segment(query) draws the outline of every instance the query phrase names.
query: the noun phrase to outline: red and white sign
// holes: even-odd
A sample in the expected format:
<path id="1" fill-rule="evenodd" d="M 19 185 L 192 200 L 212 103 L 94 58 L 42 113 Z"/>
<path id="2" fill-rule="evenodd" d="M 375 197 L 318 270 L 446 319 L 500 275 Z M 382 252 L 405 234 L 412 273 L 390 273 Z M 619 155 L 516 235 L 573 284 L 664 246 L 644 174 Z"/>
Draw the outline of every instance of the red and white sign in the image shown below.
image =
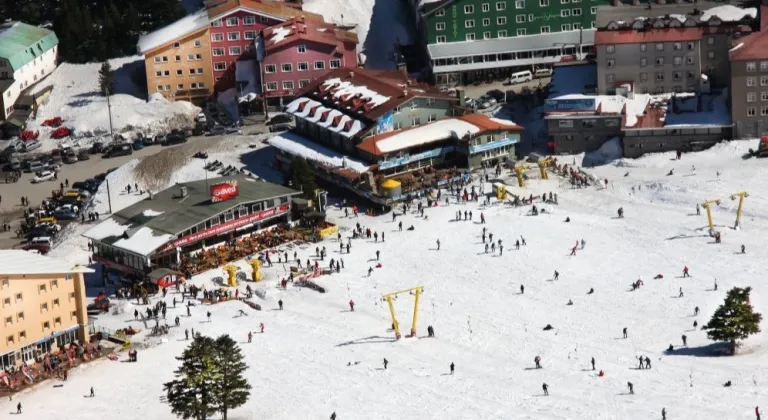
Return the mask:
<path id="1" fill-rule="evenodd" d="M 233 180 L 216 184 L 210 185 L 210 190 L 211 202 L 215 203 L 232 199 L 239 195 L 239 187 L 237 181 Z"/>
<path id="2" fill-rule="evenodd" d="M 237 219 L 219 225 L 203 231 L 192 234 L 174 241 L 166 245 L 159 250 L 162 252 L 177 247 L 182 247 L 197 242 L 206 238 L 218 235 L 229 231 L 238 228 L 257 222 L 264 219 L 283 214 L 290 210 L 290 204 L 284 204 L 278 207 L 265 210 Z"/>
<path id="3" fill-rule="evenodd" d="M 269 91 L 265 92 L 264 96 L 268 98 L 279 97 L 293 96 L 295 91 L 291 90 L 278 90 L 276 91 Z"/>

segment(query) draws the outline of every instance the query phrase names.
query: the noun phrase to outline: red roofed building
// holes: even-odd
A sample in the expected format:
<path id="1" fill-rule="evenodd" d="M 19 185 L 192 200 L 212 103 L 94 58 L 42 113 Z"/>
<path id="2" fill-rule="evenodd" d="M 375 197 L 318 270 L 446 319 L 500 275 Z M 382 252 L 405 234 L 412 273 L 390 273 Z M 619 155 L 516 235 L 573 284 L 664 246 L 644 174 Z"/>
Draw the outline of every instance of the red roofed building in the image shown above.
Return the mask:
<path id="1" fill-rule="evenodd" d="M 729 53 L 731 80 L 730 90 L 731 98 L 731 114 L 734 138 L 754 138 L 768 134 L 768 6 L 762 6 L 761 11 L 761 30 L 748 36 L 735 41 Z"/>
<path id="2" fill-rule="evenodd" d="M 313 80 L 323 76 L 331 70 L 346 67 L 354 68 L 358 65 L 356 49 L 359 41 L 356 33 L 337 28 L 334 24 L 299 17 L 288 20 L 264 29 L 257 40 L 257 53 L 260 66 L 262 91 L 267 98 L 292 96 Z"/>
<path id="3" fill-rule="evenodd" d="M 598 94 L 613 94 L 620 83 L 632 82 L 636 93 L 707 92 L 711 88 L 723 88 L 729 86 L 730 74 L 728 55 L 732 40 L 751 32 L 750 23 L 754 21 L 755 10 L 741 9 L 728 5 L 729 9 L 709 3 L 702 3 L 654 5 L 650 8 L 643 6 L 626 6 L 598 9 L 598 29 L 595 35 L 598 76 Z"/>

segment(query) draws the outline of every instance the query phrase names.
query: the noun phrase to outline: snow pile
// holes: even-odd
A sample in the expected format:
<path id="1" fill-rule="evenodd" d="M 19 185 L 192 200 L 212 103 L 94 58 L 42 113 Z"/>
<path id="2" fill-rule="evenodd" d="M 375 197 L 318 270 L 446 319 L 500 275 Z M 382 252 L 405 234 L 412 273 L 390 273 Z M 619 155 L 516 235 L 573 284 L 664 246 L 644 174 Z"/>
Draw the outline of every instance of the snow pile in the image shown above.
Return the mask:
<path id="1" fill-rule="evenodd" d="M 472 124 L 457 118 L 448 118 L 414 128 L 401 131 L 376 142 L 376 149 L 382 153 L 388 153 L 438 141 L 453 137 L 457 138 L 461 138 L 468 134 L 475 134 L 479 132 L 480 128 Z"/>
<path id="2" fill-rule="evenodd" d="M 581 165 L 583 167 L 592 167 L 605 165 L 623 157 L 623 148 L 620 137 L 616 136 L 608 140 L 598 149 L 592 152 L 585 153 Z"/>
<path id="3" fill-rule="evenodd" d="M 709 9 L 704 12 L 701 17 L 701 21 L 707 21 L 713 17 L 716 17 L 724 22 L 732 22 L 741 20 L 746 17 L 756 18 L 757 14 L 757 8 L 741 8 L 731 5 L 721 5 Z"/>
<path id="4" fill-rule="evenodd" d="M 267 140 L 269 144 L 292 155 L 298 156 L 335 168 L 343 168 L 350 169 L 359 173 L 365 172 L 369 166 L 359 160 L 346 156 L 322 146 L 293 132 L 285 132 Z"/>
<path id="5" fill-rule="evenodd" d="M 43 150 L 49 150 L 64 144 L 85 146 L 91 141 L 90 137 L 109 134 L 110 122 L 106 97 L 99 91 L 98 74 L 100 63 L 78 64 L 62 63 L 51 75 L 32 88 L 33 95 L 48 86 L 53 86 L 52 92 L 39 108 L 36 117 L 28 122 L 28 130 L 39 130 Z M 169 102 L 158 93 L 153 94 L 148 101 L 140 99 L 146 97 L 145 87 L 135 85 L 132 80 L 132 74 L 144 72 L 143 58 L 138 56 L 109 60 L 115 73 L 115 92 L 110 97 L 112 124 L 115 132 L 129 134 L 140 131 L 146 135 L 175 128 L 182 128 L 191 126 L 200 108 L 183 101 Z M 57 116 L 63 118 L 65 126 L 74 130 L 73 137 L 57 140 L 50 139 L 50 134 L 55 128 L 41 126 L 44 121 Z"/>

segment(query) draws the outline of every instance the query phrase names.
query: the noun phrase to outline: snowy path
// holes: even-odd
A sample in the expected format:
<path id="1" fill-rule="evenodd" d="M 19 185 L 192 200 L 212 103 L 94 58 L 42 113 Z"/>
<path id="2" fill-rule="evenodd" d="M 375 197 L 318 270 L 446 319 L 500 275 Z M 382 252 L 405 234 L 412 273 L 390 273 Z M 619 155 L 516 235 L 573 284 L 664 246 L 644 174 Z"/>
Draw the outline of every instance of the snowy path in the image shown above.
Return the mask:
<path id="1" fill-rule="evenodd" d="M 228 333 L 241 342 L 264 321 L 266 334 L 255 334 L 254 343 L 242 345 L 250 367 L 247 374 L 254 388 L 250 403 L 231 414 L 233 418 L 295 419 L 326 418 L 334 411 L 343 419 L 657 419 L 665 406 L 670 419 L 746 419 L 768 397 L 765 334 L 747 340 L 743 354 L 735 358 L 697 356 L 699 348 L 710 345 L 703 331 L 691 331 L 694 318 L 703 326 L 731 286 L 754 286 L 752 300 L 759 312 L 766 313 L 768 288 L 762 280 L 761 252 L 767 232 L 764 160 L 741 161 L 741 153 L 754 144 L 736 141 L 673 162 L 669 153 L 591 170 L 611 182 L 607 189 L 560 190 L 558 179 L 531 182 L 528 190 L 558 192 L 561 205 L 537 217 L 525 216 L 526 210 L 497 206 L 480 211 L 475 203 L 428 209 L 428 222 L 410 214 L 397 219 L 416 230 L 399 232 L 391 217 L 346 219 L 341 211 L 331 210 L 330 217 L 341 223 L 345 237 L 356 221 L 386 235 L 386 243 L 353 239 L 351 254 L 342 254 L 346 268 L 336 275 L 318 279 L 330 291 L 324 295 L 302 288 L 275 289 L 275 279 L 286 273 L 278 265 L 265 269 L 267 298 L 260 313 L 235 302 L 212 306 L 213 322 L 204 322 L 204 308 L 193 308 L 192 319 L 182 315 L 182 326 L 210 334 Z M 78 419 L 101 419 L 106 411 L 124 419 L 173 418 L 163 402 L 161 382 L 169 380 L 183 346 L 183 332 L 174 328 L 168 342 L 140 352 L 138 364 L 104 361 L 73 372 L 63 388 L 53 389 L 53 382 L 0 404 L 0 412 L 11 412 L 17 401 L 24 403 L 26 418 L 57 419 L 62 411 L 78 413 Z M 433 324 L 438 338 L 392 340 L 388 310 L 380 299 L 385 292 L 424 285 L 418 335 Z M 735 206 L 725 195 L 747 189 L 750 193 L 740 231 L 722 228 L 724 244 L 716 245 L 705 234 L 706 216 L 695 216 L 695 203 L 717 197 L 725 199 L 714 215 L 717 225 L 733 225 Z M 452 222 L 456 210 L 472 210 L 475 221 L 484 211 L 489 232 L 504 242 L 504 256 L 483 254 L 480 225 L 470 221 Z M 410 328 L 413 297 L 404 294 L 395 302 L 399 320 L 404 331 Z M 131 325 L 133 306 L 127 305 L 125 314 L 97 320 L 96 325 L 111 327 Z M 678 349 L 685 333 L 691 347 L 670 356 L 662 353 L 671 342 Z M 383 266 L 369 277 L 365 274 L 379 249 Z M 651 357 L 652 370 L 636 370 L 639 355 Z M 588 362 L 593 356 L 607 376 L 597 379 Z M 339 259 L 337 241 L 324 241 L 331 258 Z M 587 245 L 573 257 L 568 255 L 574 242 L 583 238 Z M 641 275 L 646 285 L 633 293 L 628 286 Z M 314 244 L 298 251 L 303 261 L 314 254 Z M 522 234 L 528 245 L 514 251 L 514 240 Z M 693 278 L 678 278 L 684 265 L 689 265 Z M 541 383 L 550 384 L 550 397 L 541 397 Z M 541 355 L 544 369 L 533 369 L 535 355 Z M 614 219 L 619 205 L 627 211 L 625 219 Z M 80 398 L 92 385 L 98 397 Z M 628 380 L 635 385 L 635 395 L 626 395 Z M 741 243 L 747 246 L 747 255 L 735 255 Z M 357 303 L 354 314 L 347 310 L 350 297 Z M 456 363 L 456 375 L 447 375 L 450 362 Z M 248 310 L 248 318 L 235 317 L 240 308 Z M 285 302 L 285 311 L 276 311 L 278 298 Z M 384 356 L 390 361 L 389 370 L 381 370 Z M 560 280 L 550 281 L 554 270 L 560 271 Z M 702 309 L 698 318 L 692 316 L 695 305 Z M 621 338 L 623 326 L 628 328 L 629 339 Z M 184 311 L 169 310 L 169 320 Z M 195 280 L 206 283 L 214 273 Z M 520 284 L 525 284 L 525 295 L 518 294 Z M 719 291 L 710 291 L 716 277 Z M 721 387 L 728 380 L 733 381 L 733 388 Z M 678 175 L 665 176 L 673 166 Z M 442 250 L 433 250 L 439 237 Z M 694 164 L 698 175 L 688 176 Z M 676 298 L 681 286 L 686 296 Z M 541 330 L 548 323 L 554 331 Z M 664 280 L 652 280 L 660 272 Z"/>

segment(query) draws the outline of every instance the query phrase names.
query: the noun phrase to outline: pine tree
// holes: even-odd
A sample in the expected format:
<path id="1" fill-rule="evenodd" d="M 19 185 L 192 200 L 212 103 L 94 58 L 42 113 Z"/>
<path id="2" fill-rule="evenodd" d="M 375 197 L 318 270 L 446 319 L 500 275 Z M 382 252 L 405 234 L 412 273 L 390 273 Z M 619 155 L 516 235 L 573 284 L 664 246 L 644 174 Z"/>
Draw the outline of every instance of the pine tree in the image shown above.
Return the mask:
<path id="1" fill-rule="evenodd" d="M 245 362 L 240 348 L 234 340 L 228 335 L 223 335 L 218 337 L 215 343 L 215 358 L 217 371 L 216 382 L 213 388 L 214 397 L 219 410 L 222 414 L 223 420 L 227 420 L 228 410 L 238 407 L 246 403 L 250 395 L 250 391 L 251 387 L 243 376 L 243 373 L 248 367 Z"/>
<path id="2" fill-rule="evenodd" d="M 99 71 L 99 84 L 101 92 L 106 94 L 107 90 L 110 94 L 114 93 L 114 73 L 108 61 L 103 62 Z"/>
<path id="3" fill-rule="evenodd" d="M 290 173 L 291 173 L 292 188 L 297 189 L 302 189 L 304 198 L 312 198 L 315 190 L 317 189 L 314 176 L 309 165 L 305 159 L 300 157 L 294 157 L 291 161 Z"/>
<path id="4" fill-rule="evenodd" d="M 759 325 L 763 315 L 754 311 L 749 299 L 751 287 L 744 288 L 734 288 L 728 291 L 727 295 L 723 304 L 716 310 L 708 324 L 701 329 L 707 330 L 707 335 L 711 340 L 728 342 L 730 346 L 731 354 L 735 354 L 738 346 L 738 340 L 746 339 L 750 335 L 756 334 L 760 332 Z"/>
<path id="5" fill-rule="evenodd" d="M 214 340 L 208 337 L 196 337 L 190 345 L 177 360 L 181 361 L 182 365 L 174 372 L 177 378 L 164 384 L 164 389 L 167 393 L 167 401 L 170 405 L 173 413 L 185 419 L 205 420 L 216 408 L 213 389 L 217 374 Z"/>

